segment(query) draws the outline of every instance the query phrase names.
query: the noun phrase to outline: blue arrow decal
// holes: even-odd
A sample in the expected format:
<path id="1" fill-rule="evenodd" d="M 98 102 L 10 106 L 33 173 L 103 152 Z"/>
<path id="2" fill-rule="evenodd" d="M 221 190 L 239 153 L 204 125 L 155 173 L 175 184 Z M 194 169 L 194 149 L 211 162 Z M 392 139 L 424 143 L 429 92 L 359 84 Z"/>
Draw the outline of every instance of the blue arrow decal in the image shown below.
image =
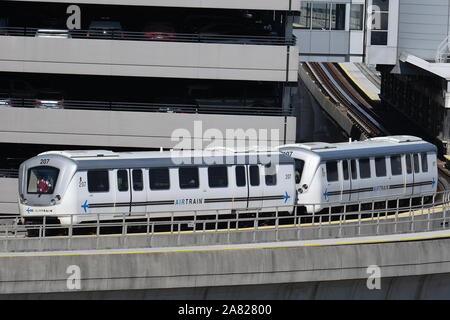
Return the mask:
<path id="1" fill-rule="evenodd" d="M 432 186 L 433 188 L 436 182 L 434 176 L 432 182 Z"/>
<path id="2" fill-rule="evenodd" d="M 30 213 L 32 210 L 33 209 L 27 208 L 26 211 L 29 215 Z"/>
<path id="3" fill-rule="evenodd" d="M 323 194 L 326 200 L 327 199 L 328 199 L 329 194 L 327 190 L 327 188 Z"/>
<path id="4" fill-rule="evenodd" d="M 283 197 L 285 201 L 286 204 L 288 200 L 289 198 L 290 200 L 290 197 L 288 193 L 287 192 L 286 190 L 284 197 L 283 195 Z"/>
<path id="5" fill-rule="evenodd" d="M 89 208 L 89 203 L 88 205 L 87 201 L 86 199 L 85 203 L 80 207 L 83 208 L 85 213 L 86 213 L 88 208 Z"/>

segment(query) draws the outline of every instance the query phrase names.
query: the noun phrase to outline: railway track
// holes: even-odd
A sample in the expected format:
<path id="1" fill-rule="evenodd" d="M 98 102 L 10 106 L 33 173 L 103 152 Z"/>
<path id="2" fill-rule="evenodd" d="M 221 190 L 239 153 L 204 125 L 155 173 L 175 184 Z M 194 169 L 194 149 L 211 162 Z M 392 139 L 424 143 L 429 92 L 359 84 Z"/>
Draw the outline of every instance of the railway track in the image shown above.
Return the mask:
<path id="1" fill-rule="evenodd" d="M 307 72 L 313 76 L 322 89 L 336 105 L 340 107 L 342 111 L 346 113 L 348 118 L 355 124 L 366 138 L 388 135 L 389 133 L 383 126 L 372 111 L 372 105 L 367 101 L 365 97 L 361 96 L 351 83 L 347 81 L 341 70 L 335 65 L 331 63 L 305 63 L 303 65 Z"/>

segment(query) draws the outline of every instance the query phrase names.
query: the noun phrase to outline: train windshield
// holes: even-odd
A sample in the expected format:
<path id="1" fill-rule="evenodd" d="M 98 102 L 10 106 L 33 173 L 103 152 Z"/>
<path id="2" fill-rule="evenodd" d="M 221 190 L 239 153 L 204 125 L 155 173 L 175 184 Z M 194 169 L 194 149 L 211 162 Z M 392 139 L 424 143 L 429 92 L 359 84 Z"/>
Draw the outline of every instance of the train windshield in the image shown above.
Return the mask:
<path id="1" fill-rule="evenodd" d="M 30 194 L 53 194 L 54 190 L 59 174 L 59 169 L 53 167 L 45 166 L 41 166 L 39 167 L 35 167 L 28 170 L 28 187 L 27 192 Z"/>

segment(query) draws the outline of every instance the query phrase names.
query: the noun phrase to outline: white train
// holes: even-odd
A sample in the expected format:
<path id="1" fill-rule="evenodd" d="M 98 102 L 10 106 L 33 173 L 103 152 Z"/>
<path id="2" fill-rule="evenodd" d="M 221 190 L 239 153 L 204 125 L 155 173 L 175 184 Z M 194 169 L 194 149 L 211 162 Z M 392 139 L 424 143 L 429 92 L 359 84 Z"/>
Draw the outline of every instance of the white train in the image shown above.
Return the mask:
<path id="1" fill-rule="evenodd" d="M 308 213 L 317 212 L 329 207 L 341 204 L 383 202 L 395 199 L 407 199 L 431 196 L 436 193 L 438 180 L 437 159 L 437 149 L 434 145 L 412 136 L 389 136 L 354 142 L 329 144 L 330 143 L 309 143 L 281 146 L 279 150 L 295 159 L 296 184 L 298 192 L 297 197 L 297 204 L 304 207 Z"/>
<path id="2" fill-rule="evenodd" d="M 201 152 L 189 152 L 178 155 L 168 152 L 146 152 L 116 153 L 109 151 L 63 151 L 43 153 L 24 162 L 19 169 L 19 201 L 20 213 L 25 223 L 40 222 L 43 215 L 59 224 L 79 223 L 100 219 L 105 220 L 123 219 L 124 214 L 132 220 L 149 216 L 153 218 L 257 212 L 293 212 L 295 205 L 302 206 L 307 213 L 318 212 L 327 207 L 358 202 L 386 201 L 392 199 L 431 196 L 436 193 L 438 177 L 435 146 L 418 138 L 410 136 L 392 136 L 357 142 L 331 144 L 325 143 L 309 143 L 281 146 L 270 152 L 244 152 L 216 151 L 207 156 Z"/>
<path id="3" fill-rule="evenodd" d="M 79 223 L 90 221 L 122 219 L 124 215 L 132 219 L 145 218 L 149 213 L 152 218 L 239 213 L 284 211 L 292 212 L 296 196 L 293 159 L 278 152 L 236 153 L 227 151 L 201 152 L 183 152 L 176 154 L 169 152 L 144 152 L 116 153 L 109 151 L 62 151 L 43 153 L 24 162 L 19 170 L 20 213 L 25 223 L 40 222 L 36 217 L 45 216 L 60 224 Z"/>

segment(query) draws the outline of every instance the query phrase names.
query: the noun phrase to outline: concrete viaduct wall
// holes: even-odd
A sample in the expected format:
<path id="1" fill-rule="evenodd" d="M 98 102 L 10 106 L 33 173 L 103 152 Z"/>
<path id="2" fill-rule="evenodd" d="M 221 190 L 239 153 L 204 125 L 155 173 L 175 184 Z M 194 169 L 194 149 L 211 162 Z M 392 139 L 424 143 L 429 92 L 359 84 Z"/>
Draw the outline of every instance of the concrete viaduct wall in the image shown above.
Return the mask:
<path id="1" fill-rule="evenodd" d="M 164 298 L 164 294 L 177 293 L 180 299 L 198 298 L 198 292 L 210 292 L 209 298 L 229 298 L 233 294 L 241 298 L 339 298 L 343 299 L 421 297 L 448 298 L 449 287 L 440 287 L 441 279 L 449 282 L 450 264 L 450 237 L 438 232 L 419 237 L 415 234 L 385 237 L 345 239 L 314 242 L 287 242 L 197 247 L 54 252 L 1 254 L 0 259 L 0 291 L 4 298 L 31 296 L 47 293 L 63 297 L 62 293 L 85 298 L 94 295 L 99 298 L 140 294 L 152 298 Z M 369 291 L 365 284 L 368 275 L 366 267 L 377 264 L 381 269 L 382 290 Z M 67 285 L 67 267 L 77 265 L 81 272 L 81 290 L 68 290 Z M 398 277 L 415 277 L 415 282 L 404 281 Z M 318 287 L 322 288 L 314 293 L 313 288 Z M 413 292 L 407 293 L 415 286 Z M 428 241 L 413 241 L 419 239 Z M 254 288 L 267 288 L 262 290 Z"/>

